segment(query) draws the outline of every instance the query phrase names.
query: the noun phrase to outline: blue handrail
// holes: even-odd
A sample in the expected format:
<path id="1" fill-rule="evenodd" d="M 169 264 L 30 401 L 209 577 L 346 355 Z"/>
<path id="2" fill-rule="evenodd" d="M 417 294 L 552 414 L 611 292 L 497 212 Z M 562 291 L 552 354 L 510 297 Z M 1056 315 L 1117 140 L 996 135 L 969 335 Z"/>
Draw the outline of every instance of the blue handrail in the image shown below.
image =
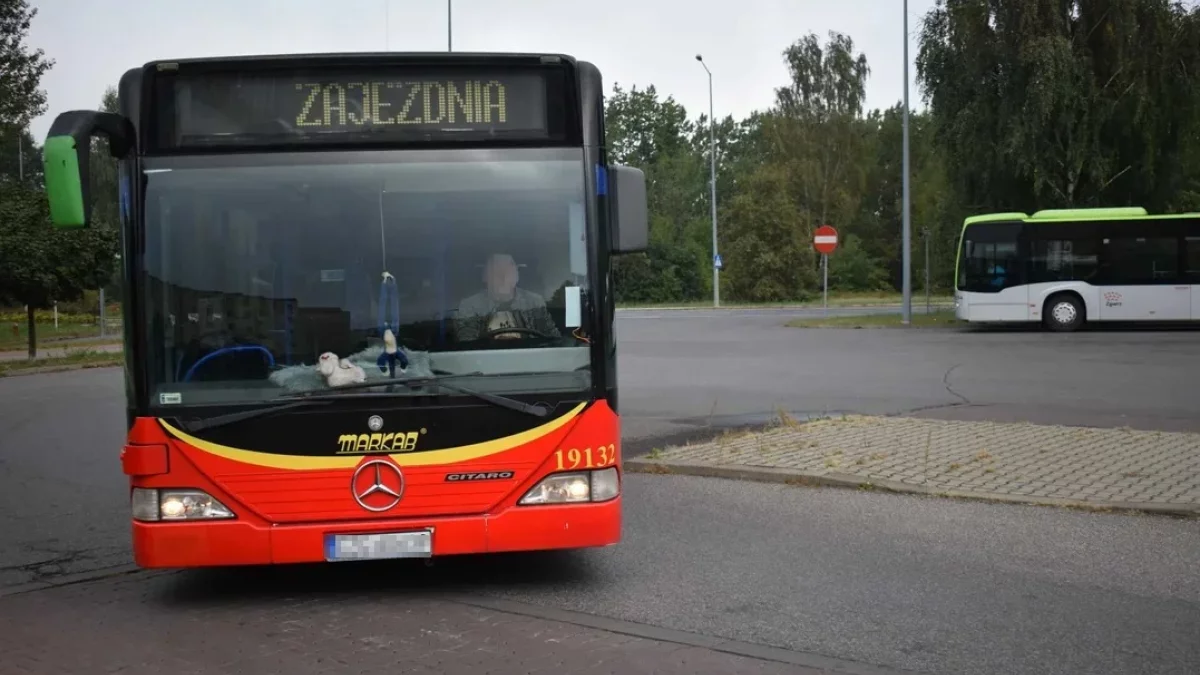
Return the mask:
<path id="1" fill-rule="evenodd" d="M 271 352 L 264 347 L 257 345 L 236 345 L 234 346 L 221 348 L 202 357 L 195 362 L 180 381 L 187 382 L 191 379 L 197 368 L 209 360 L 220 355 L 237 352 L 250 351 L 258 351 L 264 354 L 268 362 L 269 368 L 274 368 L 276 364 L 275 360 Z"/>

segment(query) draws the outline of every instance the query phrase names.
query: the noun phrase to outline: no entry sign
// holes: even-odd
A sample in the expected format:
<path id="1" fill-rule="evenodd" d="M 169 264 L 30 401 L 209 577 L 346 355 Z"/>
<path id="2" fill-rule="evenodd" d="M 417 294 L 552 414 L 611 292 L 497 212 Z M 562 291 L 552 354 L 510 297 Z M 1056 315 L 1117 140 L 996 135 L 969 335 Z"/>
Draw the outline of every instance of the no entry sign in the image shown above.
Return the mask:
<path id="1" fill-rule="evenodd" d="M 815 230 L 814 235 L 814 247 L 816 251 L 824 255 L 829 255 L 837 248 L 838 242 L 838 234 L 835 228 L 827 225 L 823 225 Z"/>

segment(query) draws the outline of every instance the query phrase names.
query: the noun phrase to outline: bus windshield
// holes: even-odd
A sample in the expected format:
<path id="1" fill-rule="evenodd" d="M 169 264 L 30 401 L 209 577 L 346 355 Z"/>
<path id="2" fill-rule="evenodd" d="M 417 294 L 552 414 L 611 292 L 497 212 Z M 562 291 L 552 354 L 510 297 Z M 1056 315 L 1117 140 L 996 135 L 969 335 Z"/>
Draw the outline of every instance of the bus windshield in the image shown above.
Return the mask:
<path id="1" fill-rule="evenodd" d="M 1024 269 L 1019 251 L 1019 240 L 1023 225 L 1018 222 L 973 223 L 965 228 L 960 249 L 957 289 L 961 291 L 992 293 L 1023 283 Z"/>
<path id="2" fill-rule="evenodd" d="M 144 365 L 148 368 L 153 405 L 222 404 L 276 399 L 280 394 L 324 389 L 341 381 L 470 372 L 483 374 L 470 387 L 498 392 L 577 390 L 589 388 L 587 231 L 585 226 L 583 157 L 581 149 L 506 149 L 502 150 L 405 151 L 238 154 L 146 159 L 144 268 L 139 280 L 146 309 Z M 388 332 L 396 337 L 404 357 L 388 360 Z"/>

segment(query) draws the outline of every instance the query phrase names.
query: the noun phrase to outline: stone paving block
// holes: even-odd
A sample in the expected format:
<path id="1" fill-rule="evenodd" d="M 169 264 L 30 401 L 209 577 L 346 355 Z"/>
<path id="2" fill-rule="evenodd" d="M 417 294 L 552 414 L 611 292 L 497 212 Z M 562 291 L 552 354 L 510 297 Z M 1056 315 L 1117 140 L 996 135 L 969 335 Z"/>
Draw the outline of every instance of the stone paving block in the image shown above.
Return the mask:
<path id="1" fill-rule="evenodd" d="M 1045 496 L 1079 501 L 1108 503 L 1135 500 L 1151 504 L 1174 505 L 1200 505 L 1200 434 L 1122 429 L 1099 429 L 1019 423 L 967 422 L 894 417 L 849 416 L 794 425 L 781 425 L 759 433 L 728 434 L 708 443 L 666 448 L 653 460 L 659 462 L 790 469 L 811 476 L 839 475 L 871 480 L 887 480 L 944 491 L 975 491 L 998 495 Z"/>

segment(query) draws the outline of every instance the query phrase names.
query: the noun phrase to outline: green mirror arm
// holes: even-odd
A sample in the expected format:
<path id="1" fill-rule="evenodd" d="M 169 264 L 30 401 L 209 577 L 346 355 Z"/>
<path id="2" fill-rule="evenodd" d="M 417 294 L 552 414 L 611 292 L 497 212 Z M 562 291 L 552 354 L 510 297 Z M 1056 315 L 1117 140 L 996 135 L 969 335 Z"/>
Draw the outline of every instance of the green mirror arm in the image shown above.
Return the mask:
<path id="1" fill-rule="evenodd" d="M 74 139 L 77 145 L 83 145 L 90 148 L 90 138 L 98 134 L 108 138 L 111 156 L 121 159 L 135 147 L 135 131 L 132 124 L 127 118 L 120 114 L 95 111 L 68 111 L 58 115 L 52 124 L 48 133 L 48 139 L 63 136 L 68 136 Z"/>

